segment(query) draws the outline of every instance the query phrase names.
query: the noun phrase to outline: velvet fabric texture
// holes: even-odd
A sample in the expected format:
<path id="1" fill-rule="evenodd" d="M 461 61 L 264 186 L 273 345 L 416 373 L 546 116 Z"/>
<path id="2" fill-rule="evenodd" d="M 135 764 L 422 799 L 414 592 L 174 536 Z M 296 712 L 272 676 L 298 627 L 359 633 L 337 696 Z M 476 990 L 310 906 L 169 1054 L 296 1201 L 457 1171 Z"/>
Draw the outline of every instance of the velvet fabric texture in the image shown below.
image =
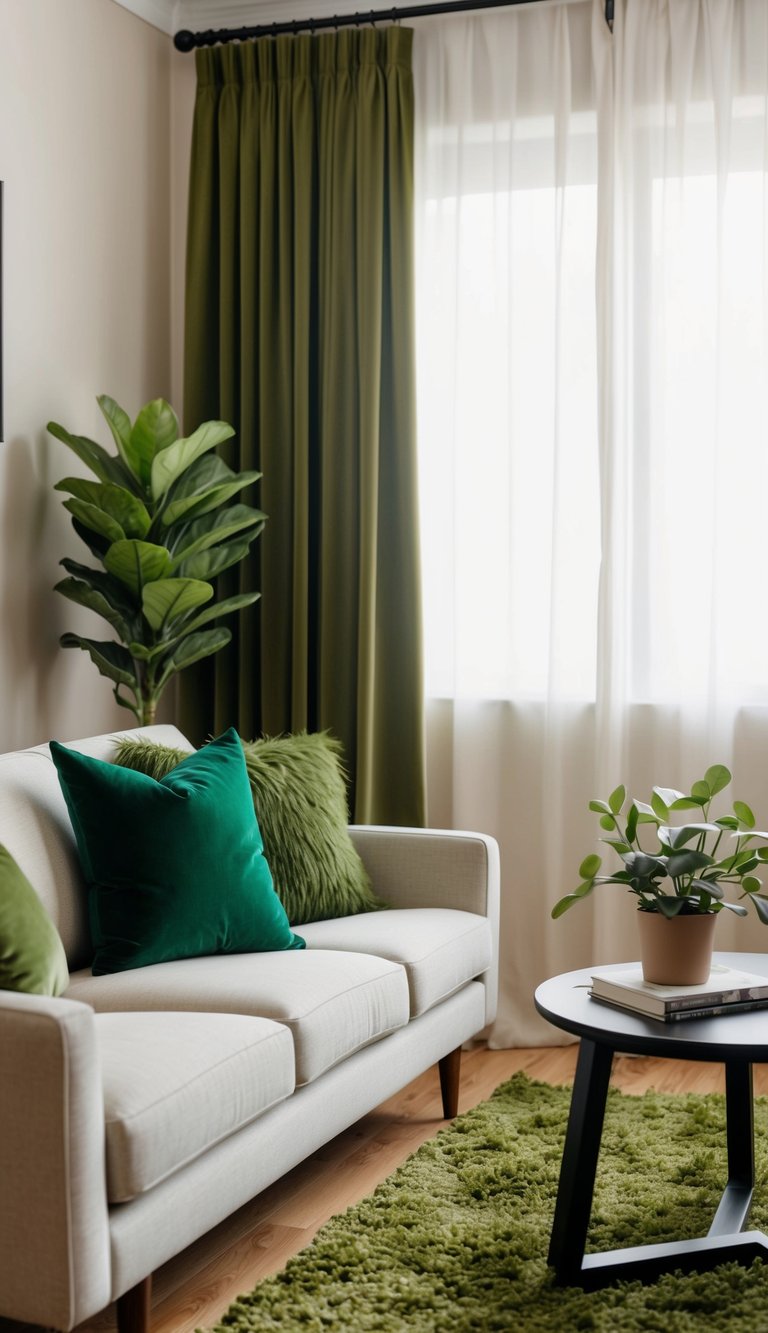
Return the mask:
<path id="1" fill-rule="evenodd" d="M 0 989 L 54 996 L 61 994 L 67 987 L 69 974 L 64 947 L 55 926 L 29 881 L 6 848 L 0 845 Z"/>
<path id="2" fill-rule="evenodd" d="M 292 924 L 339 917 L 375 910 L 383 905 L 373 894 L 366 870 L 349 837 L 344 780 L 340 764 L 340 744 L 327 734 L 301 734 L 242 743 L 253 802 L 277 892 Z M 161 779 L 184 758 L 184 752 L 137 738 L 124 738 L 117 743 L 116 762 Z"/>
<path id="3" fill-rule="evenodd" d="M 51 741 L 50 748 L 70 814 L 89 891 L 90 922 L 95 954 L 92 973 L 98 975 L 181 958 L 215 953 L 254 952 L 305 947 L 303 942 L 291 932 L 283 906 L 275 893 L 251 799 L 242 746 L 232 728 L 201 751 L 188 756 L 161 780 L 89 757 Z"/>
<path id="4" fill-rule="evenodd" d="M 417 484 L 413 282 L 413 31 L 398 26 L 362 27 L 333 33 L 288 35 L 203 49 L 196 53 L 198 80 L 191 151 L 186 291 L 184 418 L 188 429 L 203 419 L 224 419 L 237 433 L 220 452 L 234 468 L 259 470 L 258 503 L 269 516 L 263 540 L 240 565 L 220 576 L 220 596 L 259 588 L 261 601 L 238 617 L 232 648 L 184 671 L 180 676 L 178 726 L 196 743 L 233 721 L 242 736 L 329 730 L 342 741 L 350 778 L 350 804 L 355 822 L 419 825 L 424 822 L 423 690 Z"/>

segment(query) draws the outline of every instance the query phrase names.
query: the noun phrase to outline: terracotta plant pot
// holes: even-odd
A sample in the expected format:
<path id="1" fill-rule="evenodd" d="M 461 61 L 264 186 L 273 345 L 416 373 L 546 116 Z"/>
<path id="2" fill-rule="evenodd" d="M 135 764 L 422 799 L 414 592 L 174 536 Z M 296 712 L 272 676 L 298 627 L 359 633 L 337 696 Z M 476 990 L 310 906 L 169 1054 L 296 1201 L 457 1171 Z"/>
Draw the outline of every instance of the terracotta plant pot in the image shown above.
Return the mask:
<path id="1" fill-rule="evenodd" d="M 661 913 L 638 911 L 642 967 L 645 982 L 673 986 L 695 985 L 705 983 L 710 976 L 716 914 L 680 915 L 669 919 Z"/>

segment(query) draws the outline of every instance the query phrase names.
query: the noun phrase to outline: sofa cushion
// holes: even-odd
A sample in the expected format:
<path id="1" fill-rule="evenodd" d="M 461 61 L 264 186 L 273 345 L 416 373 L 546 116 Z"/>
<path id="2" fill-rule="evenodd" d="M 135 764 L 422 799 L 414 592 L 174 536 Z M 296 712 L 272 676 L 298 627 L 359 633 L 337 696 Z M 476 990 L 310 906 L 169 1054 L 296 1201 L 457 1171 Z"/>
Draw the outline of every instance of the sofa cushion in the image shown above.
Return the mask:
<path id="1" fill-rule="evenodd" d="M 275 893 L 253 810 L 241 742 L 232 728 L 201 751 L 191 754 L 161 781 L 81 754 L 53 741 L 50 747 L 70 814 L 90 895 L 91 928 L 95 953 L 93 974 L 104 974 L 198 954 L 303 948 L 302 940 L 292 934 L 282 905 Z"/>
<path id="2" fill-rule="evenodd" d="M 292 1093 L 295 1085 L 292 1038 L 287 1028 L 261 1018 L 202 1013 L 117 1013 L 96 1015 L 95 1023 L 104 1089 L 107 1188 L 109 1203 L 124 1202 L 146 1191 Z"/>
<path id="3" fill-rule="evenodd" d="M 308 924 L 301 930 L 309 951 L 324 949 L 369 953 L 402 964 L 408 977 L 411 1017 L 422 1014 L 487 969 L 492 959 L 492 940 L 488 919 L 477 914 L 451 909 L 423 908 L 419 909 L 394 909 L 390 911 Z"/>
<path id="4" fill-rule="evenodd" d="M 64 948 L 58 932 L 31 884 L 6 848 L 0 844 L 0 989 L 58 996 L 68 985 L 69 972 Z"/>
<path id="5" fill-rule="evenodd" d="M 351 952 L 304 951 L 187 959 L 96 977 L 85 971 L 73 974 L 65 997 L 83 1001 L 99 1012 L 121 1010 L 183 1010 L 263 1016 L 287 1026 L 293 1033 L 297 1084 L 308 1083 L 355 1051 L 409 1022 L 408 984 L 404 968 L 387 960 Z"/>
<path id="6" fill-rule="evenodd" d="M 384 906 L 373 894 L 368 874 L 350 838 L 340 742 L 325 733 L 304 733 L 242 742 L 254 806 L 276 890 L 292 924 L 376 910 Z M 140 736 L 123 737 L 116 746 L 115 762 L 161 780 L 186 756 L 182 749 L 157 744 Z"/>

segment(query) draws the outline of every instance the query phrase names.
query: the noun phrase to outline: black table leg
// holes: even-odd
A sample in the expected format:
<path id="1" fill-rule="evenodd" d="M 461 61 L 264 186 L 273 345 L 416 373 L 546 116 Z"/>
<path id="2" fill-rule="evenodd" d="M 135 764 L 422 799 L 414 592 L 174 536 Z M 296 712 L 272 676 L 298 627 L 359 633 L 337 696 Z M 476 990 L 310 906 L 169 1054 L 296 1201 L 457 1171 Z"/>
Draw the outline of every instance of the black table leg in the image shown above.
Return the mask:
<path id="1" fill-rule="evenodd" d="M 613 1053 L 609 1047 L 582 1038 L 577 1064 L 562 1162 L 548 1260 L 555 1269 L 558 1282 L 578 1281 L 581 1272 L 592 1201 Z"/>
<path id="2" fill-rule="evenodd" d="M 754 1160 L 754 1119 L 752 1073 L 752 1064 L 740 1061 L 730 1061 L 725 1063 L 726 1089 L 728 1182 L 709 1231 L 709 1236 L 733 1235 L 743 1230 L 747 1221 L 751 1204 L 755 1179 Z"/>
<path id="3" fill-rule="evenodd" d="M 610 1048 L 582 1039 L 575 1077 L 548 1259 L 559 1283 L 595 1289 L 617 1280 L 652 1281 L 668 1271 L 704 1271 L 729 1260 L 749 1265 L 756 1256 L 768 1262 L 768 1237 L 757 1231 L 745 1231 L 754 1185 L 754 1156 L 752 1078 L 751 1062 L 726 1061 L 726 1084 L 728 1183 L 707 1237 L 640 1246 L 584 1255 L 613 1054 Z"/>

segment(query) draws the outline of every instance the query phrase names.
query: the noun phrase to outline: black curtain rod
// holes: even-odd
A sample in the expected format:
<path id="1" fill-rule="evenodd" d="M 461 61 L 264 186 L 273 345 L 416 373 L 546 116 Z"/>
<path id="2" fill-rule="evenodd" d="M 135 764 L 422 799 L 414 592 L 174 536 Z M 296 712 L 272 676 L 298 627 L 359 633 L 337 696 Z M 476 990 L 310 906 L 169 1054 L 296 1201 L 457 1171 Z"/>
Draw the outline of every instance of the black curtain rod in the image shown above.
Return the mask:
<path id="1" fill-rule="evenodd" d="M 443 0 L 439 3 L 410 5 L 406 7 L 367 11 L 360 13 L 268 23 L 257 26 L 196 32 L 181 30 L 174 35 L 174 46 L 181 52 L 188 53 L 196 48 L 285 34 L 295 34 L 302 31 L 316 32 L 327 29 L 398 21 L 427 16 L 511 6 L 530 2 L 530 0 Z M 605 0 L 605 14 L 607 23 L 612 26 L 613 20 L 614 0 Z"/>

